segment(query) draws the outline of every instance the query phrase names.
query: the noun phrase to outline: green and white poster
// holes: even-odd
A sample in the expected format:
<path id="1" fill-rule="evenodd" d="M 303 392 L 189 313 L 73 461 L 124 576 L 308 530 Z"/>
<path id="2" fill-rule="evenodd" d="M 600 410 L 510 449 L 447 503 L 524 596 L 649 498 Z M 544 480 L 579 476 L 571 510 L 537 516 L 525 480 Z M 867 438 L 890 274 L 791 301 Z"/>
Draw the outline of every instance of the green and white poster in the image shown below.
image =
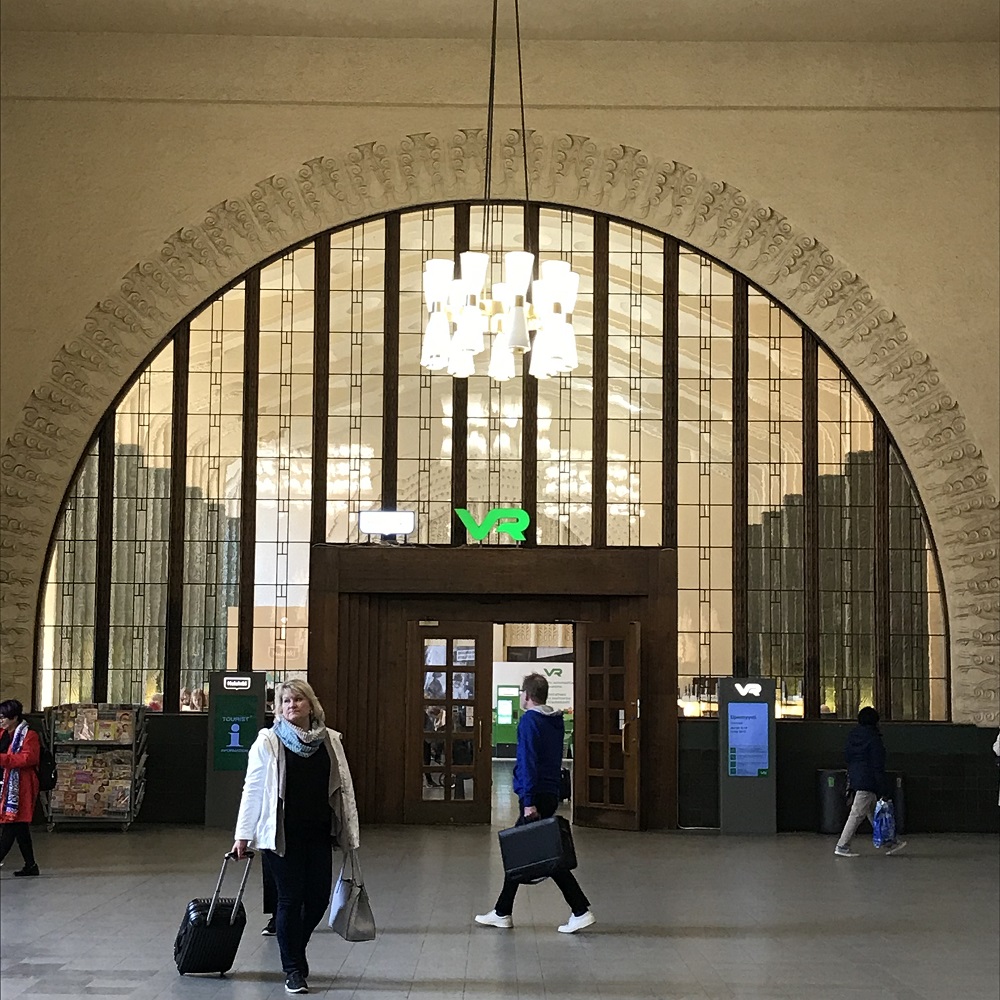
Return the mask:
<path id="1" fill-rule="evenodd" d="M 258 697 L 253 694 L 224 692 L 216 695 L 215 718 L 213 737 L 213 761 L 215 771 L 246 771 L 247 757 L 249 749 L 257 735 Z"/>

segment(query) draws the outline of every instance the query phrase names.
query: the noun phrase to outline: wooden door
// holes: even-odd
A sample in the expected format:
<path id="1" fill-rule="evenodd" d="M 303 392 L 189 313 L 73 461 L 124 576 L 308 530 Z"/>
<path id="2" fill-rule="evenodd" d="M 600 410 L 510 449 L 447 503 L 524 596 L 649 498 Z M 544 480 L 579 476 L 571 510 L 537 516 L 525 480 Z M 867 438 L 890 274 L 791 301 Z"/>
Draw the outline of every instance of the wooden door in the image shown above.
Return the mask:
<path id="1" fill-rule="evenodd" d="M 491 818 L 492 788 L 492 711 L 493 627 L 491 623 L 409 621 L 407 628 L 407 705 L 406 786 L 404 796 L 404 821 L 408 823 L 489 823 Z"/>
<path id="2" fill-rule="evenodd" d="M 577 624 L 575 639 L 574 744 L 574 822 L 580 825 L 625 830 L 639 830 L 640 740 L 640 623 L 581 622 Z"/>

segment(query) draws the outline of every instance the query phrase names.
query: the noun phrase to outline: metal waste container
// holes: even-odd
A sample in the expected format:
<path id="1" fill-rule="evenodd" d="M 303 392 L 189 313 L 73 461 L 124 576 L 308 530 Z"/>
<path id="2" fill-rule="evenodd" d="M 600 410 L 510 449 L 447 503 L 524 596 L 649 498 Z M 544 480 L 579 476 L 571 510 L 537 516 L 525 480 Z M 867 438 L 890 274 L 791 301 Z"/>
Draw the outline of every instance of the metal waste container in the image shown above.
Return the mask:
<path id="1" fill-rule="evenodd" d="M 823 769 L 817 771 L 818 811 L 819 819 L 818 832 L 825 834 L 839 834 L 842 830 L 850 810 L 853 795 L 847 795 L 847 770 Z M 891 786 L 896 830 L 899 835 L 905 833 L 906 808 L 903 772 L 887 771 L 886 775 Z M 870 832 L 870 825 L 863 820 L 858 833 Z"/>
<path id="2" fill-rule="evenodd" d="M 838 835 L 842 830 L 848 816 L 850 804 L 847 795 L 847 771 L 843 769 L 822 769 L 817 771 L 818 811 L 819 818 L 818 833 Z"/>

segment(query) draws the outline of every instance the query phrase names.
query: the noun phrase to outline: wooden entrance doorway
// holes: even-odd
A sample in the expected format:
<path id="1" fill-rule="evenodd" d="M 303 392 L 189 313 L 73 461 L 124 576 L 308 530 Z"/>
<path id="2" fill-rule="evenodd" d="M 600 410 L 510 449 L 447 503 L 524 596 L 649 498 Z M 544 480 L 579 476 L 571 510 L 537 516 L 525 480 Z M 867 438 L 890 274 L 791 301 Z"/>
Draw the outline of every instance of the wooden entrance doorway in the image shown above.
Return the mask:
<path id="1" fill-rule="evenodd" d="M 328 722 L 343 732 L 364 822 L 488 822 L 492 692 L 479 678 L 488 677 L 493 645 L 486 638 L 494 623 L 576 622 L 574 820 L 582 824 L 627 829 L 673 827 L 676 823 L 676 648 L 674 596 L 674 552 L 667 550 L 585 550 L 478 547 L 439 549 L 375 546 L 314 546 L 311 579 L 310 678 L 326 708 Z M 446 732 L 426 737 L 427 707 L 444 711 Z M 439 640 L 433 660 L 445 659 L 443 671 L 426 670 L 425 640 Z M 427 697 L 428 673 L 443 673 L 444 697 Z M 425 791 L 428 770 L 439 776 L 444 794 Z M 474 692 L 463 676 L 457 689 L 455 675 L 474 674 Z"/>

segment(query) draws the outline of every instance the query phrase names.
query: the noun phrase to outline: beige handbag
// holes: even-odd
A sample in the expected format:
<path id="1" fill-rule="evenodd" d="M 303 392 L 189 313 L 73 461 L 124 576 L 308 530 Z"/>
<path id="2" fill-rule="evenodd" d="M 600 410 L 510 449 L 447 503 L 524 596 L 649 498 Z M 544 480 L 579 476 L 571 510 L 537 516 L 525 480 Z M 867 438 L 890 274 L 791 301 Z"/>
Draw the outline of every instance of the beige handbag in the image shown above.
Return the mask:
<path id="1" fill-rule="evenodd" d="M 329 926 L 346 941 L 353 942 L 373 940 L 376 936 L 375 923 L 356 852 L 352 850 L 345 855 L 341 870 L 333 890 L 329 919 Z"/>

